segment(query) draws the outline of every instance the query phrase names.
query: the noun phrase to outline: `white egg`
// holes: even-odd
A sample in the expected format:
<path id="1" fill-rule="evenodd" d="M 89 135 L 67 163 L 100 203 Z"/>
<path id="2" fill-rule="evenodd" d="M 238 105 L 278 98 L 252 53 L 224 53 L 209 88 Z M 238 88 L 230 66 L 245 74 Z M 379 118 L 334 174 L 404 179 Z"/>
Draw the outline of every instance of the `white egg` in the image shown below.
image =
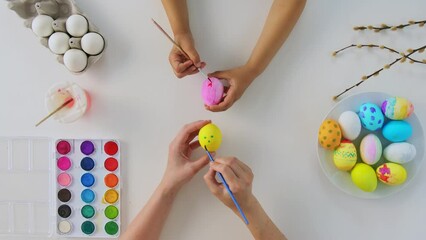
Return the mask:
<path id="1" fill-rule="evenodd" d="M 87 20 L 84 16 L 76 14 L 74 15 L 72 15 L 67 19 L 66 24 L 66 29 L 68 33 L 72 36 L 76 37 L 80 37 L 87 33 L 88 29 L 88 24 Z"/>
<path id="2" fill-rule="evenodd" d="M 81 46 L 83 50 L 84 51 L 89 54 L 92 55 L 96 55 L 102 52 L 102 51 L 104 47 L 104 41 L 103 37 L 99 34 L 97 33 L 91 32 L 84 35 L 81 40 Z"/>
<path id="3" fill-rule="evenodd" d="M 87 64 L 87 56 L 82 50 L 76 49 L 71 49 L 65 52 L 63 60 L 64 60 L 64 64 L 70 71 L 75 72 L 80 72 L 84 70 L 86 68 Z"/>
<path id="4" fill-rule="evenodd" d="M 415 158 L 416 154 L 416 150 L 415 146 L 409 143 L 405 142 L 401 142 L 399 143 L 393 143 L 388 146 L 384 149 L 384 157 L 388 160 L 392 162 L 403 164 L 411 161 Z"/>
<path id="5" fill-rule="evenodd" d="M 70 38 L 68 35 L 68 34 L 61 32 L 56 32 L 49 37 L 48 44 L 49 48 L 53 53 L 58 54 L 64 54 L 70 47 L 68 42 Z"/>
<path id="6" fill-rule="evenodd" d="M 50 36 L 53 32 L 52 22 L 54 21 L 52 17 L 45 15 L 39 15 L 33 19 L 31 28 L 36 35 L 40 37 L 46 37 Z"/>
<path id="7" fill-rule="evenodd" d="M 351 111 L 344 111 L 340 116 L 338 120 L 338 122 L 341 128 L 343 137 L 347 139 L 352 141 L 356 139 L 359 135 L 361 131 L 361 123 L 359 117 L 355 112 Z"/>

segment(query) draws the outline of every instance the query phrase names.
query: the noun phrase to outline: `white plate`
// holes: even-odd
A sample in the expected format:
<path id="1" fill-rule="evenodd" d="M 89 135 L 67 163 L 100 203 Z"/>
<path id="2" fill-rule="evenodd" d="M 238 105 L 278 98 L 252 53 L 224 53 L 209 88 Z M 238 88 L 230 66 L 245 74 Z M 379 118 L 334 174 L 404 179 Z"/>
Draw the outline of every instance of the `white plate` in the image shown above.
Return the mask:
<path id="1" fill-rule="evenodd" d="M 317 143 L 317 148 L 318 158 L 321 166 L 328 179 L 338 188 L 344 192 L 351 195 L 362 198 L 374 199 L 386 197 L 398 192 L 407 186 L 416 175 L 422 163 L 424 154 L 424 134 L 421 124 L 415 113 L 405 120 L 410 123 L 413 129 L 413 135 L 406 141 L 416 146 L 417 154 L 415 159 L 410 162 L 403 165 L 403 166 L 407 171 L 407 178 L 406 182 L 398 186 L 390 186 L 378 181 L 377 189 L 373 192 L 365 192 L 354 185 L 351 179 L 350 172 L 338 170 L 333 163 L 333 151 L 327 150 L 323 148 Z M 330 118 L 337 121 L 341 113 L 350 110 L 356 112 L 363 103 L 370 102 L 375 104 L 380 107 L 383 101 L 391 96 L 385 93 L 375 92 L 367 92 L 358 94 L 345 98 L 334 106 L 324 119 Z M 359 144 L 362 138 L 371 132 L 363 128 L 359 137 L 354 142 L 357 149 L 358 158 L 357 162 L 361 162 L 359 150 Z M 374 132 L 382 142 L 383 149 L 391 143 L 382 137 L 381 130 Z M 375 169 L 384 162 L 388 162 L 382 157 L 379 162 L 372 167 Z M 385 124 L 389 121 L 390 120 L 386 120 Z M 413 104 L 415 109 L 416 104 Z"/>

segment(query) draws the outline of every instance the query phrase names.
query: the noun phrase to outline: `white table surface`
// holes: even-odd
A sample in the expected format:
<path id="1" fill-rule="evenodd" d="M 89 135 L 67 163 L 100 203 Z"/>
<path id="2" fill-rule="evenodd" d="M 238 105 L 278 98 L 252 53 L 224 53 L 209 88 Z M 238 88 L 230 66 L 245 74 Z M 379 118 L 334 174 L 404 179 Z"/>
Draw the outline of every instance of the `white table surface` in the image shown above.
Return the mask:
<path id="1" fill-rule="evenodd" d="M 369 0 L 356 1 L 314 0 L 309 1 L 294 31 L 268 68 L 250 87 L 239 101 L 229 110 L 223 113 L 211 113 L 204 110 L 200 97 L 201 75 L 178 80 L 173 75 L 167 59 L 171 45 L 151 23 L 150 16 L 154 18 L 170 32 L 168 21 L 160 1 L 135 1 L 129 4 L 98 0 L 88 1 L 78 0 L 77 3 L 106 38 L 108 45 L 103 58 L 82 75 L 73 75 L 62 65 L 56 62 L 54 55 L 40 44 L 32 32 L 23 26 L 23 20 L 7 8 L 5 0 L 0 3 L 0 69 L 2 85 L 0 89 L 0 136 L 33 136 L 87 138 L 118 138 L 122 144 L 122 223 L 123 229 L 145 204 L 161 178 L 166 164 L 168 144 L 183 124 L 200 119 L 211 119 L 220 126 L 224 134 L 223 144 L 217 155 L 235 155 L 251 166 L 255 175 L 253 190 L 273 220 L 289 239 L 419 239 L 426 234 L 426 209 L 424 202 L 426 195 L 426 170 L 424 163 L 419 174 L 405 190 L 388 198 L 377 200 L 363 200 L 345 194 L 332 185 L 320 169 L 316 154 L 316 133 L 323 117 L 335 103 L 330 99 L 333 95 L 359 80 L 361 76 L 371 72 L 393 60 L 395 56 L 378 50 L 354 49 L 337 58 L 330 57 L 332 51 L 352 43 L 372 43 L 385 44 L 401 50 L 425 45 L 426 28 L 411 27 L 397 32 L 354 32 L 351 27 L 361 24 L 398 24 L 412 19 L 423 20 L 426 1 L 418 0 L 403 1 Z M 246 61 L 256 41 L 272 1 L 237 0 L 194 1 L 189 1 L 192 29 L 200 55 L 208 63 L 207 70 L 212 71 L 238 66 Z M 251 239 L 250 234 L 242 222 L 210 194 L 202 179 L 203 170 L 179 193 L 160 239 Z M 398 64 L 351 92 L 380 91 L 410 98 L 414 104 L 418 116 L 426 125 L 426 66 L 405 64 Z M 72 124 L 59 124 L 51 119 L 36 129 L 33 124 L 45 114 L 44 96 L 49 86 L 61 81 L 76 82 L 89 92 L 93 100 L 91 109 L 83 118 Z"/>

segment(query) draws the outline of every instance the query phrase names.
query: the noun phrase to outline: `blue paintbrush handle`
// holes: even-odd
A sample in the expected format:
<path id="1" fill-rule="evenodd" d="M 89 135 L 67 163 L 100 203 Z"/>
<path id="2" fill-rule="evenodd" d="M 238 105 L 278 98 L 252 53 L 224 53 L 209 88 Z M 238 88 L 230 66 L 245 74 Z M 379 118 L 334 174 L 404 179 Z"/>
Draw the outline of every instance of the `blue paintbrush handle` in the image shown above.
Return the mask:
<path id="1" fill-rule="evenodd" d="M 221 173 L 219 172 L 217 172 L 219 176 L 220 179 L 225 186 L 230 196 L 238 210 L 244 221 L 247 226 L 249 223 L 245 215 L 237 201 L 234 195 L 230 189 L 225 179 Z M 212 156 L 208 150 L 206 149 L 207 154 L 211 162 L 214 162 L 214 160 Z"/>

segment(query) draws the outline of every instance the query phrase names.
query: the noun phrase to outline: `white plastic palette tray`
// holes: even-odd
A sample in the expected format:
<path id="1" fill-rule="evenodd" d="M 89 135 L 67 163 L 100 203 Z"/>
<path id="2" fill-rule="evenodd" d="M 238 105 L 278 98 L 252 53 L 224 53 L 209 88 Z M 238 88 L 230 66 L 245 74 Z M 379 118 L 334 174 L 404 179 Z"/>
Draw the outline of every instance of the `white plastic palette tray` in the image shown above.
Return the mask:
<path id="1" fill-rule="evenodd" d="M 0 196 L 0 236 L 80 237 L 99 238 L 117 238 L 120 233 L 120 185 L 120 143 L 116 140 L 78 140 L 68 139 L 52 141 L 46 138 L 0 138 L 0 180 L 5 191 Z M 57 151 L 59 142 L 69 142 L 69 152 Z M 88 154 L 87 149 L 81 150 L 82 142 L 90 142 L 94 148 L 93 153 Z M 94 200 L 90 202 L 91 198 L 83 200 L 83 191 L 87 192 L 87 188 L 95 194 Z M 72 177 L 69 186 L 61 186 L 59 183 L 67 185 L 65 180 L 57 177 L 63 173 Z M 92 158 L 94 165 L 89 171 L 90 165 L 81 164 L 82 159 L 87 157 Z M 68 200 L 66 194 L 61 196 L 61 201 L 58 194 L 61 189 L 67 189 L 72 197 Z M 70 167 L 64 160 L 58 165 L 60 157 L 65 157 L 69 159 Z M 94 178 L 95 183 L 91 184 L 91 174 Z M 69 206 L 64 208 L 60 208 L 61 204 Z M 91 206 L 86 208 L 82 211 L 85 205 Z M 109 147 L 105 147 L 108 142 Z M 113 154 L 115 148 L 117 152 Z"/>

